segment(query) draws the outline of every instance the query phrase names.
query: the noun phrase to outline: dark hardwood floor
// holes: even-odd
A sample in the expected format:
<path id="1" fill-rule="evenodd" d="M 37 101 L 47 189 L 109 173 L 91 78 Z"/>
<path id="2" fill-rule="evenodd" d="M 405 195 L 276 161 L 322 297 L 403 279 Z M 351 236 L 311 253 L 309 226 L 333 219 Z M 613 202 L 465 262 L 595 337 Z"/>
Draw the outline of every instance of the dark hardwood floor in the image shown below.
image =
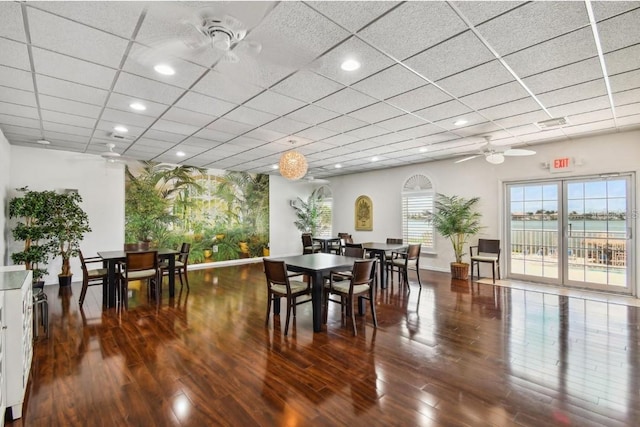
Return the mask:
<path id="1" fill-rule="evenodd" d="M 266 294 L 262 263 L 189 272 L 191 292 L 185 290 L 170 302 L 166 290 L 160 306 L 147 304 L 145 291 L 134 293 L 127 312 L 101 309 L 101 287 L 90 287 L 83 311 L 78 308 L 79 284 L 62 293 L 57 286 L 46 287 L 50 306 L 50 336 L 36 343 L 23 418 L 7 424 L 14 426 L 299 426 L 341 425 L 358 426 L 457 426 L 640 425 L 639 308 L 540 292 L 482 285 L 453 282 L 447 274 L 423 271 L 421 292 L 413 276 L 410 293 L 397 283 L 377 293 L 378 330 L 373 328 L 370 313 L 358 320 L 358 336 L 353 338 L 349 324 L 342 325 L 339 305 L 332 304 L 325 332 L 312 333 L 311 304 L 300 305 L 288 337 L 283 337 L 284 314 L 265 327 Z"/>

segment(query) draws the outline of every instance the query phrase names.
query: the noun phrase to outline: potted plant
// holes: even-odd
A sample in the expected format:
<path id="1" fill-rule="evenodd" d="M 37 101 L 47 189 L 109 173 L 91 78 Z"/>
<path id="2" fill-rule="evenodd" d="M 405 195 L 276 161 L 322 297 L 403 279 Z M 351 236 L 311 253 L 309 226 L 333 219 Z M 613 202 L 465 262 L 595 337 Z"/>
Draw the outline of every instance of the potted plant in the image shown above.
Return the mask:
<path id="1" fill-rule="evenodd" d="M 31 191 L 25 187 L 17 190 L 25 194 L 11 198 L 9 205 L 9 218 L 20 218 L 12 231 L 12 235 L 15 240 L 24 242 L 24 247 L 22 251 L 11 254 L 12 261 L 16 264 L 25 264 L 26 269 L 33 271 L 33 283 L 40 282 L 42 277 L 48 273 L 46 269 L 40 267 L 46 265 L 51 253 L 51 243 L 49 239 L 49 232 L 46 225 L 46 221 L 50 215 L 50 206 L 49 201 L 56 194 L 52 191 Z"/>
<path id="2" fill-rule="evenodd" d="M 320 226 L 321 218 L 321 207 L 322 195 L 318 189 L 315 189 L 308 197 L 306 201 L 305 201 L 298 197 L 296 203 L 292 204 L 292 207 L 295 211 L 297 219 L 294 223 L 298 230 L 304 233 L 311 233 L 312 236 L 316 236 Z"/>
<path id="3" fill-rule="evenodd" d="M 49 202 L 50 215 L 46 222 L 52 241 L 55 246 L 55 255 L 62 256 L 62 267 L 59 276 L 58 274 L 60 286 L 70 285 L 72 276 L 70 265 L 70 259 L 78 254 L 80 242 L 84 239 L 84 234 L 91 231 L 87 215 L 80 205 L 82 198 L 76 191 L 61 193 L 54 193 Z"/>
<path id="4" fill-rule="evenodd" d="M 479 201 L 478 197 L 467 199 L 457 196 L 448 196 L 441 194 L 437 194 L 435 205 L 435 212 L 430 216 L 433 222 L 435 229 L 444 237 L 450 239 L 452 244 L 455 256 L 455 262 L 451 262 L 451 270 L 452 278 L 465 280 L 468 278 L 469 264 L 463 262 L 462 257 L 465 255 L 464 248 L 470 237 L 478 233 L 481 228 L 480 222 L 481 214 L 476 210 L 476 206 Z"/>

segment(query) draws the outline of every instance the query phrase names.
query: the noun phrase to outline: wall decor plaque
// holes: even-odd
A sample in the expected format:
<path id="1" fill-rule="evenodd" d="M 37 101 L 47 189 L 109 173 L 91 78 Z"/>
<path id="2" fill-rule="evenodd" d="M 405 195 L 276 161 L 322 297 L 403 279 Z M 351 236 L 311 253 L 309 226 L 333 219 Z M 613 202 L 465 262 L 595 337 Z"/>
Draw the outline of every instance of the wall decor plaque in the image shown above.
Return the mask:
<path id="1" fill-rule="evenodd" d="M 355 231 L 373 231 L 373 207 L 371 199 L 368 196 L 362 195 L 356 199 L 355 204 Z"/>

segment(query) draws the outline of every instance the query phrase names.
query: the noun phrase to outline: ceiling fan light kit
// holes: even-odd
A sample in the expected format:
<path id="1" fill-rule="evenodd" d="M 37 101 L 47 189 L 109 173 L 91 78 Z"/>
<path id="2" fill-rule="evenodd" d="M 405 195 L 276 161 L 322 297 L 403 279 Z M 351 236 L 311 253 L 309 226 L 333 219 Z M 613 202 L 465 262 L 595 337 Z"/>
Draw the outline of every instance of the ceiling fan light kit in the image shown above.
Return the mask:
<path id="1" fill-rule="evenodd" d="M 501 153 L 491 153 L 486 156 L 486 161 L 490 163 L 495 165 L 504 163 L 504 155 Z"/>

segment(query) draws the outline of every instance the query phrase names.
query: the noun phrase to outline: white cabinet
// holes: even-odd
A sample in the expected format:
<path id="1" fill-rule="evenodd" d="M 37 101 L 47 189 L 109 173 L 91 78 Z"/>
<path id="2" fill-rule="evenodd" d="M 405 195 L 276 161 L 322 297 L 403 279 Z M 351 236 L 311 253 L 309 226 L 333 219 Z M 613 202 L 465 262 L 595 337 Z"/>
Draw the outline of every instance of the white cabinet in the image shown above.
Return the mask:
<path id="1" fill-rule="evenodd" d="M 32 271 L 8 271 L 0 272 L 0 299 L 4 299 L 2 313 L 3 328 L 2 362 L 4 373 L 2 379 L 4 383 L 2 391 L 5 407 L 12 409 L 12 415 L 14 419 L 21 417 L 25 391 L 29 376 L 33 351 L 33 342 L 32 309 L 33 305 L 32 288 Z"/>

